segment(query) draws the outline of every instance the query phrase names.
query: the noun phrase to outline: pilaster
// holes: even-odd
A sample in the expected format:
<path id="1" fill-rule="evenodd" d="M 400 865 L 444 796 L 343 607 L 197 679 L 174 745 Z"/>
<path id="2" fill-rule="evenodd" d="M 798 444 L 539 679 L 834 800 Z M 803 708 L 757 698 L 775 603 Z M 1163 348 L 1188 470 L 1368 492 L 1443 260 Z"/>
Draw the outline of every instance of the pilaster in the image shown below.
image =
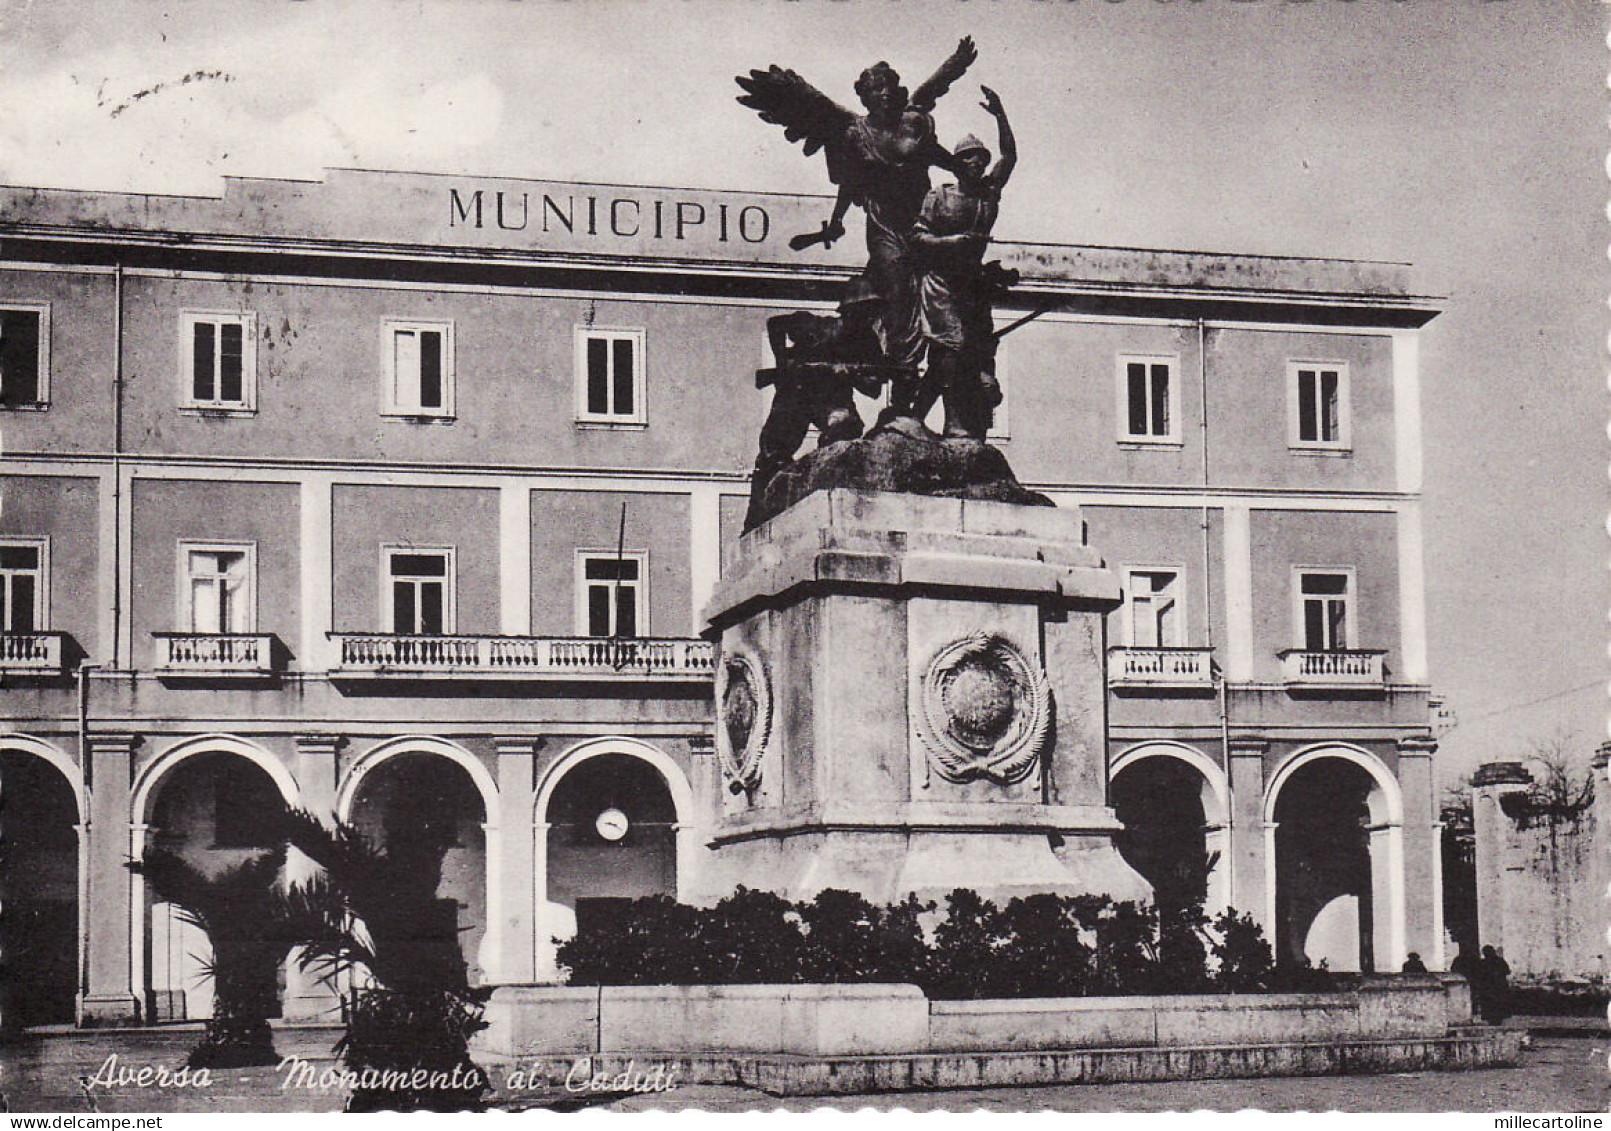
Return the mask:
<path id="1" fill-rule="evenodd" d="M 1263 928 L 1268 939 L 1274 944 L 1273 887 L 1272 879 L 1273 859 L 1267 850 L 1269 840 L 1264 825 L 1264 759 L 1270 743 L 1261 736 L 1243 735 L 1230 737 L 1228 775 L 1231 795 L 1230 814 L 1230 906 L 1239 913 L 1250 914 Z"/>
<path id="2" fill-rule="evenodd" d="M 347 743 L 346 737 L 330 734 L 309 734 L 297 736 L 296 775 L 302 806 L 325 823 L 334 821 L 339 752 Z M 339 990 L 310 971 L 304 971 L 299 964 L 299 951 L 293 950 L 286 960 L 285 989 L 282 1009 L 284 1018 L 330 1023 L 340 1019 Z M 313 861 L 294 848 L 287 853 L 286 879 L 294 883 L 309 880 L 319 869 Z"/>
<path id="3" fill-rule="evenodd" d="M 1403 804 L 1403 830 L 1404 950 L 1417 952 L 1432 971 L 1445 969 L 1441 882 L 1441 863 L 1438 816 L 1434 791 L 1433 758 L 1438 742 L 1429 736 L 1410 736 L 1397 741 L 1398 777 Z"/>
<path id="4" fill-rule="evenodd" d="M 495 835 L 502 841 L 499 855 L 501 898 L 501 953 L 496 959 L 499 968 L 496 980 L 505 983 L 529 983 L 536 980 L 534 839 L 535 756 L 543 738 L 528 736 L 499 736 L 494 739 L 497 756 L 496 772 L 500 805 Z"/>
<path id="5" fill-rule="evenodd" d="M 143 908 L 136 909 L 136 895 L 143 903 L 143 884 L 138 884 L 126 865 L 137 853 L 130 813 L 134 750 L 142 739 L 132 733 L 96 733 L 87 737 L 86 777 L 93 780 L 87 841 L 87 903 L 92 912 L 84 925 L 86 951 L 85 986 L 79 1005 L 80 1023 L 87 1027 L 138 1024 L 143 1014 L 134 964 L 143 959 L 132 946 L 136 929 L 143 929 Z"/>

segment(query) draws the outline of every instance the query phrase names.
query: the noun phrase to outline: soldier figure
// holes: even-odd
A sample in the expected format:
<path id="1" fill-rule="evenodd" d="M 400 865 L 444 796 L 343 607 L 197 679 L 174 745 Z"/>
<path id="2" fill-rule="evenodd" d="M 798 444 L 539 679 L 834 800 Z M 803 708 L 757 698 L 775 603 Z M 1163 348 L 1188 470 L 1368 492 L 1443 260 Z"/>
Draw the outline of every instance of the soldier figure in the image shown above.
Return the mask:
<path id="1" fill-rule="evenodd" d="M 984 440 L 1001 392 L 995 377 L 995 336 L 991 308 L 992 292 L 1015 281 L 1015 273 L 982 261 L 999 211 L 1000 196 L 1016 163 L 1015 141 L 1002 104 L 995 91 L 983 86 L 983 107 L 997 119 L 1002 156 L 992 169 L 989 149 L 976 137 L 966 136 L 954 152 L 959 182 L 929 191 L 910 239 L 925 268 L 920 291 L 924 335 L 928 342 L 928 371 L 909 413 L 920 421 L 942 393 L 946 404 L 945 436 Z"/>
<path id="2" fill-rule="evenodd" d="M 874 397 L 880 392 L 885 371 L 877 321 L 882 299 L 865 276 L 854 279 L 835 316 L 798 311 L 769 318 L 766 328 L 777 368 L 757 372 L 757 388 L 774 382 L 777 391 L 761 433 L 745 530 L 757 524 L 766 487 L 778 472 L 789 465 L 813 423 L 819 430 L 819 447 L 862 436 L 864 426 L 854 404 L 855 389 Z"/>

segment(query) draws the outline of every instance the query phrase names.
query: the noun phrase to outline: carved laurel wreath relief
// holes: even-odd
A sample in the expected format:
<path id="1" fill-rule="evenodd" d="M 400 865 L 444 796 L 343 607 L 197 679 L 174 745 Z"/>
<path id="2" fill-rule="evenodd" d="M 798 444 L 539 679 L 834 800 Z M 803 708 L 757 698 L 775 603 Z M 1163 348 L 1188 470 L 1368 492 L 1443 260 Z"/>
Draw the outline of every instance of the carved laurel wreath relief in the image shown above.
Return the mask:
<path id="1" fill-rule="evenodd" d="M 1006 785 L 1024 780 L 1034 769 L 1045 746 L 1052 717 L 1051 690 L 1042 668 L 1028 659 L 1017 645 L 1000 635 L 980 631 L 942 647 L 929 662 L 923 676 L 917 722 L 919 734 L 927 750 L 929 766 L 948 782 L 962 783 L 981 777 Z"/>
<path id="2" fill-rule="evenodd" d="M 719 762 L 730 791 L 736 793 L 754 791 L 761 782 L 761 763 L 770 735 L 772 720 L 772 698 L 770 685 L 762 662 L 751 650 L 740 647 L 725 647 L 716 675 L 716 701 L 718 713 L 716 744 Z"/>

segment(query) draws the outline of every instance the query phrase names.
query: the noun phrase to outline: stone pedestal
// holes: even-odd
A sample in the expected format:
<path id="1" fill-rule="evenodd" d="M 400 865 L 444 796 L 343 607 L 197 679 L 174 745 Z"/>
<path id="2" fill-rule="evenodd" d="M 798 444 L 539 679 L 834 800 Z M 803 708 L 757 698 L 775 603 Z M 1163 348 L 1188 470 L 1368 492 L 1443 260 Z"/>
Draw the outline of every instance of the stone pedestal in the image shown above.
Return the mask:
<path id="1" fill-rule="evenodd" d="M 1037 892 L 1106 892 L 1117 898 L 1150 898 L 1150 889 L 1112 847 L 1118 824 L 1106 802 L 1106 701 L 1104 614 L 1120 601 L 1117 581 L 1083 540 L 1080 516 L 1073 510 L 838 489 L 811 495 L 747 534 L 728 550 L 723 580 L 707 612 L 711 636 L 719 640 L 717 746 L 726 788 L 714 803 L 710 859 L 702 869 L 701 900 L 719 899 L 739 884 L 804 899 L 825 888 L 846 888 L 882 903 L 969 887 L 998 902 Z"/>

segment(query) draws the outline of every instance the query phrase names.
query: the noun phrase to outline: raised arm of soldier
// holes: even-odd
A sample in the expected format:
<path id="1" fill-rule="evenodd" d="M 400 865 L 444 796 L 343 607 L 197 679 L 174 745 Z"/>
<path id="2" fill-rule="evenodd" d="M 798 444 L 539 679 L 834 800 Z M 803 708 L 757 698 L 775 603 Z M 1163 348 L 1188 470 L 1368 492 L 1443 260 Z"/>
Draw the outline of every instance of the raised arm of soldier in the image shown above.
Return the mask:
<path id="1" fill-rule="evenodd" d="M 767 333 L 774 364 L 780 369 L 786 367 L 793 358 L 791 331 L 798 323 L 797 311 L 786 314 L 777 315 L 767 318 Z"/>
<path id="2" fill-rule="evenodd" d="M 980 106 L 997 119 L 1000 157 L 986 177 L 998 192 L 1005 187 L 1016 164 L 1017 157 L 1015 139 L 1002 102 L 996 92 L 987 86 L 980 86 L 985 97 Z"/>

